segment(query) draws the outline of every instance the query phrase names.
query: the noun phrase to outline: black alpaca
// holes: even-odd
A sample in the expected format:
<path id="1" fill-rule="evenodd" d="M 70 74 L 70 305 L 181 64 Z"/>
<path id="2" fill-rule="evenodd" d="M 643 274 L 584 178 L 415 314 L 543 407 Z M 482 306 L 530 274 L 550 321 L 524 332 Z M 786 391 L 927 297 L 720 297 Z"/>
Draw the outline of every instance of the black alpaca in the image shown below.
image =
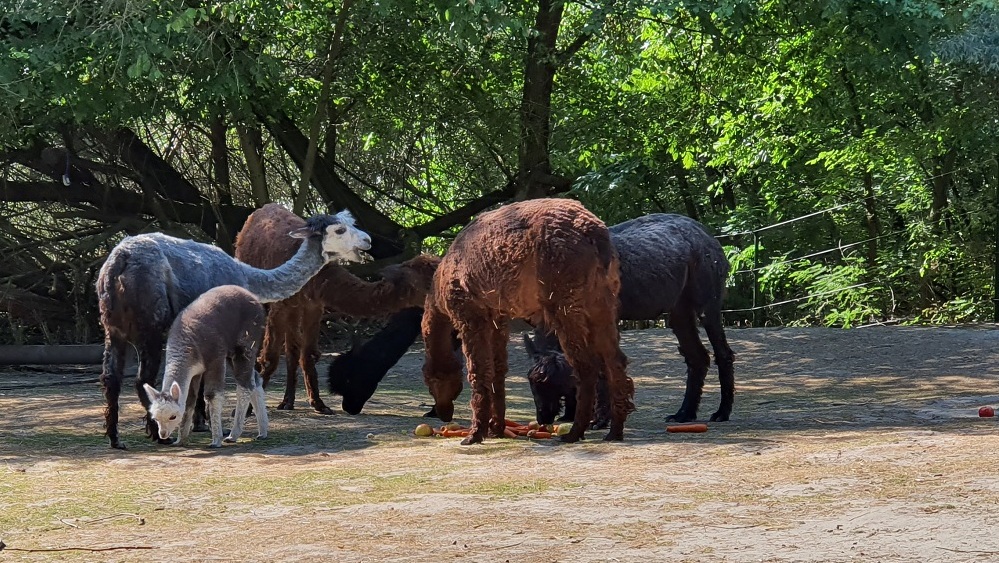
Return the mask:
<path id="1" fill-rule="evenodd" d="M 721 406 L 710 418 L 711 422 L 729 420 L 734 400 L 734 356 L 727 343 L 721 316 L 722 303 L 729 264 L 719 243 L 695 220 L 675 214 L 651 214 L 610 227 L 611 237 L 620 257 L 621 281 L 619 319 L 624 320 L 653 320 L 668 312 L 670 327 L 678 340 L 679 350 L 687 365 L 687 380 L 684 400 L 679 410 L 667 419 L 682 422 L 696 420 L 710 357 L 700 339 L 697 324 L 699 318 L 711 343 L 718 368 L 721 391 Z M 528 350 L 534 361 L 529 377 L 537 409 L 538 422 L 550 424 L 558 414 L 562 400 L 566 398 L 566 416 L 571 417 L 574 407 L 567 398 L 575 396 L 575 377 L 567 363 L 551 356 L 560 354 L 556 340 L 547 335 L 544 327 L 537 327 Z M 607 425 L 606 395 L 598 393 L 594 426 L 600 428 Z"/>
<path id="2" fill-rule="evenodd" d="M 393 315 L 383 329 L 362 345 L 357 341 L 348 351 L 336 356 L 329 367 L 328 378 L 330 392 L 342 396 L 342 410 L 353 415 L 359 414 L 386 374 L 408 350 L 420 334 L 423 308 L 407 308 Z"/>

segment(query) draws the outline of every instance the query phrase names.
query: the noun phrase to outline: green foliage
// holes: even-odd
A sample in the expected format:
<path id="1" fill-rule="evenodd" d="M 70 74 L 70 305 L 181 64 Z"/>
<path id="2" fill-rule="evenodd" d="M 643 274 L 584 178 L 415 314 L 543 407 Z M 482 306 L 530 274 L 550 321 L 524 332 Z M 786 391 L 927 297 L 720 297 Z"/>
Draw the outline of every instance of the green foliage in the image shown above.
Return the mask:
<path id="1" fill-rule="evenodd" d="M 757 315 L 767 322 L 852 326 L 872 322 L 968 322 L 990 318 L 999 150 L 997 12 L 988 2 L 931 0 L 858 1 L 631 0 L 566 4 L 558 36 L 551 110 L 550 161 L 557 174 L 575 179 L 571 192 L 610 224 L 655 211 L 694 215 L 723 238 L 734 268 L 726 305 L 748 310 L 756 288 Z M 535 1 L 457 0 L 360 2 L 132 0 L 97 2 L 21 0 L 0 19 L 0 151 L 6 159 L 5 180 L 51 180 L 52 173 L 26 166 L 23 154 L 73 141 L 73 134 L 131 128 L 212 202 L 218 201 L 208 132 L 211 119 L 225 118 L 234 203 L 249 205 L 248 172 L 234 126 L 252 126 L 264 131 L 263 155 L 271 198 L 289 201 L 300 166 L 267 132 L 267 125 L 283 114 L 307 131 L 331 60 L 329 122 L 322 127 L 321 152 L 354 192 L 401 226 L 414 226 L 446 214 L 530 171 L 519 170 L 525 59 L 541 3 Z M 73 150 L 99 165 L 100 178 L 134 191 L 135 169 L 113 177 L 121 162 L 80 135 Z M 47 216 L 13 223 L 13 232 L 47 236 L 44 225 L 78 209 L 54 198 L 53 206 L 31 209 Z M 424 241 L 433 251 L 444 251 L 457 226 Z M 332 55 L 329 51 L 335 21 L 345 14 L 346 26 Z M 69 248 L 46 246 L 54 262 L 72 260 Z M 48 269 L 43 255 L 16 264 Z M 728 320 L 743 323 L 754 315 L 741 311 Z M 313 196 L 310 211 L 326 204 Z M 24 245 L 13 235 L 7 247 Z"/>

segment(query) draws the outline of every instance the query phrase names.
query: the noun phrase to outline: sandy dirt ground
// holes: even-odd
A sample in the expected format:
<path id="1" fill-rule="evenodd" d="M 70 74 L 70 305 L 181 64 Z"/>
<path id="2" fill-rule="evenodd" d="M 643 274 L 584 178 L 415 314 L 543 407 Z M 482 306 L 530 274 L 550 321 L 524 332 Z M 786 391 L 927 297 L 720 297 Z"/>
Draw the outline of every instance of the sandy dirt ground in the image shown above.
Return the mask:
<path id="1" fill-rule="evenodd" d="M 416 347 L 391 372 L 361 415 L 320 415 L 308 410 L 300 387 L 298 411 L 271 411 L 271 437 L 257 442 L 252 418 L 243 439 L 218 451 L 207 449 L 208 435 L 197 433 L 189 447 L 156 446 L 145 439 L 140 426 L 141 408 L 131 390 L 123 396 L 122 435 L 130 450 L 111 451 L 102 435 L 102 401 L 94 367 L 0 370 L 0 539 L 8 546 L 0 554 L 3 561 L 298 561 L 315 558 L 339 561 L 780 561 L 999 561 L 999 429 L 995 418 L 978 418 L 978 407 L 999 403 L 997 329 L 987 328 L 744 329 L 728 331 L 736 359 L 737 397 L 731 422 L 710 424 L 705 434 L 667 434 L 663 418 L 679 408 L 685 373 L 672 334 L 664 330 L 628 331 L 621 337 L 636 384 L 636 411 L 629 419 L 623 443 L 604 443 L 593 430 L 581 444 L 495 439 L 467 448 L 456 439 L 413 437 L 429 399 L 420 375 L 422 352 Z M 534 418 L 523 350 L 511 340 L 508 417 L 526 422 Z M 710 373 L 700 414 L 704 419 L 718 407 L 717 375 Z M 268 405 L 275 406 L 282 394 L 280 373 L 269 388 Z M 467 388 L 456 413 L 459 422 L 468 423 Z"/>

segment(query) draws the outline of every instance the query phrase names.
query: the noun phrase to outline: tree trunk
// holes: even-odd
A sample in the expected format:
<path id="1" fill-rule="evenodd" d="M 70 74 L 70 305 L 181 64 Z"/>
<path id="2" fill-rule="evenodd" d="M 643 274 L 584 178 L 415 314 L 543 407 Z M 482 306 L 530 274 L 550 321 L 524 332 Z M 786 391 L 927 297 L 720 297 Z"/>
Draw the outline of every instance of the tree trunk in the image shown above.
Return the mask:
<path id="1" fill-rule="evenodd" d="M 539 0 L 535 26 L 528 40 L 520 116 L 521 138 L 518 157 L 519 161 L 515 199 L 520 200 L 548 196 L 551 187 L 548 181 L 552 176 L 549 148 L 550 134 L 551 100 L 554 83 L 557 39 L 564 10 L 564 2 L 557 0 Z"/>
<path id="2" fill-rule="evenodd" d="M 232 204 L 230 166 L 227 139 L 228 128 L 224 112 L 220 112 L 211 119 L 209 132 L 211 147 L 210 154 L 212 165 L 212 178 L 216 193 L 216 198 L 219 207 Z M 231 226 L 225 224 L 221 216 L 216 213 L 216 218 L 220 226 L 215 237 L 216 244 L 228 253 L 233 253 L 233 241 L 229 234 Z"/>
<path id="3" fill-rule="evenodd" d="M 261 207 L 271 201 L 266 180 L 266 173 L 263 158 L 263 149 L 262 134 L 259 127 L 236 126 L 237 132 L 239 136 L 241 149 L 245 158 L 249 175 L 252 196 L 257 207 Z"/>
<path id="4" fill-rule="evenodd" d="M 700 220 L 698 209 L 691 193 L 691 187 L 687 172 L 681 162 L 674 160 L 672 165 L 674 174 L 679 184 L 680 192 L 685 208 L 687 216 L 695 220 Z"/>
<path id="5" fill-rule="evenodd" d="M 941 231 L 944 226 L 944 212 L 949 205 L 949 195 L 953 181 L 954 165 L 958 156 L 953 149 L 943 155 L 934 158 L 934 166 L 931 168 L 933 175 L 930 179 L 932 192 L 931 208 L 929 215 L 930 222 L 937 231 Z"/>
<path id="6" fill-rule="evenodd" d="M 311 178 L 318 150 L 323 123 L 326 121 L 335 64 L 341 50 L 343 34 L 346 27 L 347 16 L 354 0 L 343 0 L 335 25 L 332 31 L 327 49 L 326 59 L 323 68 L 320 92 L 316 105 L 316 109 L 310 126 L 308 147 L 301 169 L 302 173 L 294 203 L 293 210 L 295 214 L 302 215 L 308 200 Z"/>

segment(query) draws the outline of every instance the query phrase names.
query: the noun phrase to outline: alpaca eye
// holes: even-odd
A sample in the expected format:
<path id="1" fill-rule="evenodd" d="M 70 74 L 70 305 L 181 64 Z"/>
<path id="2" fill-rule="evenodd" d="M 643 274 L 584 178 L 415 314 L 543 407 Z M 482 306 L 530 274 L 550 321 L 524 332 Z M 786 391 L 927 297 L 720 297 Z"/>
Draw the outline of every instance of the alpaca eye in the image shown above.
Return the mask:
<path id="1" fill-rule="evenodd" d="M 335 230 L 335 234 L 340 235 L 342 235 L 346 232 L 346 228 L 344 227 L 340 227 Z"/>
<path id="2" fill-rule="evenodd" d="M 175 415 L 171 416 L 170 415 L 169 420 L 172 421 L 174 420 L 178 417 Z"/>

